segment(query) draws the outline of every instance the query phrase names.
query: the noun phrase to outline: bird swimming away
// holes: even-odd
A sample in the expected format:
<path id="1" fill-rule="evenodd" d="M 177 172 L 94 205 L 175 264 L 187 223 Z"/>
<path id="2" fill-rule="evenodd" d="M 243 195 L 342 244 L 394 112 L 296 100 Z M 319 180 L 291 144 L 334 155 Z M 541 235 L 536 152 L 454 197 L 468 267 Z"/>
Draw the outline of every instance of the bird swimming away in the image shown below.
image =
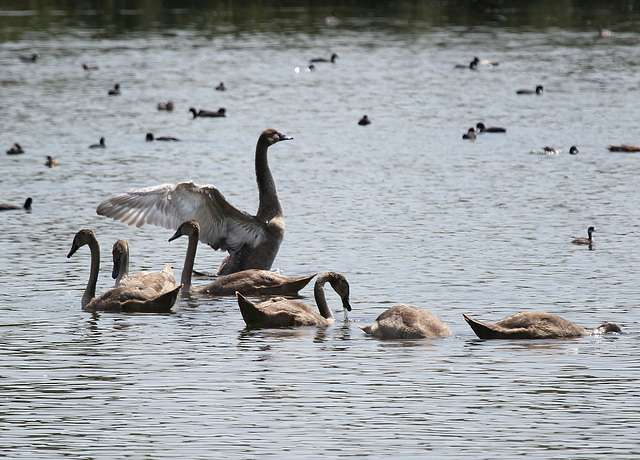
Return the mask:
<path id="1" fill-rule="evenodd" d="M 316 58 L 310 59 L 309 63 L 335 63 L 337 58 L 340 57 L 335 53 L 333 53 L 329 59 L 325 58 Z"/>
<path id="2" fill-rule="evenodd" d="M 157 105 L 157 110 L 162 111 L 173 111 L 174 107 L 174 103 L 172 101 L 168 101 L 166 102 L 159 102 Z"/>
<path id="3" fill-rule="evenodd" d="M 373 324 L 369 326 L 359 326 L 364 332 L 378 338 L 393 339 L 430 339 L 448 336 L 452 334 L 450 328 L 433 313 L 425 309 L 408 305 L 401 304 L 391 307 L 381 314 L 377 318 Z"/>
<path id="4" fill-rule="evenodd" d="M 215 90 L 220 91 L 226 91 L 227 88 L 226 87 L 224 83 L 225 82 L 220 82 L 215 88 Z"/>
<path id="5" fill-rule="evenodd" d="M 366 115 L 365 115 L 359 120 L 358 124 L 362 126 L 365 126 L 371 124 L 371 122 L 368 116 Z"/>
<path id="6" fill-rule="evenodd" d="M 19 143 L 14 143 L 12 147 L 8 150 L 5 152 L 10 155 L 22 154 L 25 152 L 24 151 L 20 145 Z"/>
<path id="7" fill-rule="evenodd" d="M 572 241 L 573 244 L 583 245 L 587 245 L 591 246 L 594 244 L 595 240 L 593 234 L 595 231 L 595 227 L 591 226 L 587 229 L 588 238 L 581 237 L 577 238 L 574 238 Z"/>
<path id="8" fill-rule="evenodd" d="M 640 151 L 640 147 L 628 144 L 623 144 L 621 145 L 612 145 L 608 147 L 608 150 L 612 152 L 636 152 Z"/>
<path id="9" fill-rule="evenodd" d="M 226 108 L 219 108 L 218 111 L 201 110 L 197 110 L 193 107 L 189 108 L 189 112 L 193 114 L 193 119 L 200 117 L 226 117 Z"/>
<path id="10" fill-rule="evenodd" d="M 580 152 L 579 151 L 576 145 L 572 146 L 571 145 L 569 152 L 572 155 L 576 155 Z"/>
<path id="11" fill-rule="evenodd" d="M 477 137 L 476 133 L 475 128 L 471 127 L 473 128 L 469 128 L 468 132 L 464 134 L 463 134 L 462 138 L 464 139 L 475 140 Z"/>
<path id="12" fill-rule="evenodd" d="M 0 211 L 19 210 L 31 211 L 32 203 L 33 201 L 31 197 L 28 197 L 25 201 L 24 205 L 20 206 L 13 205 L 4 203 L 0 203 Z"/>
<path id="13" fill-rule="evenodd" d="M 120 95 L 121 93 L 120 88 L 120 84 L 118 83 L 116 83 L 113 88 L 108 91 L 108 95 Z"/>
<path id="14" fill-rule="evenodd" d="M 190 181 L 177 184 L 166 184 L 138 190 L 132 190 L 104 201 L 97 208 L 97 214 L 140 227 L 146 224 L 151 224 L 174 230 L 187 220 L 194 219 L 200 226 L 200 240 L 215 249 L 227 250 L 229 254 L 222 263 L 217 274 L 222 275 L 253 268 L 270 269 L 279 249 L 285 230 L 285 218 L 275 183 L 268 164 L 267 152 L 269 147 L 279 142 L 292 139 L 274 129 L 266 129 L 260 134 L 255 151 L 255 171 L 259 194 L 259 205 L 256 215 L 252 216 L 229 203 L 214 185 L 199 186 Z"/>
<path id="15" fill-rule="evenodd" d="M 606 322 L 596 329 L 588 330 L 556 315 L 544 312 L 521 312 L 504 318 L 494 324 L 484 323 L 473 319 L 463 314 L 464 319 L 470 326 L 478 337 L 482 339 L 540 339 L 563 338 L 572 338 L 590 335 L 599 335 L 609 332 L 621 332 L 620 327 L 614 323 Z"/>
<path id="16" fill-rule="evenodd" d="M 478 133 L 506 133 L 506 129 L 501 127 L 487 127 L 481 122 L 480 122 L 476 124 L 476 129 Z"/>
<path id="17" fill-rule="evenodd" d="M 535 90 L 525 89 L 520 89 L 515 92 L 520 95 L 524 95 L 533 94 L 542 95 L 544 89 L 542 85 L 537 85 L 539 86 L 536 86 Z"/>
<path id="18" fill-rule="evenodd" d="M 50 168 L 54 167 L 59 166 L 59 162 L 56 160 L 51 156 L 46 156 L 46 160 L 44 164 L 46 166 Z"/>
<path id="19" fill-rule="evenodd" d="M 94 65 L 88 65 L 84 63 L 83 62 L 82 67 L 85 71 L 92 71 L 99 70 L 99 67 Z"/>
<path id="20" fill-rule="evenodd" d="M 156 137 L 151 133 L 150 132 L 146 134 L 146 141 L 150 142 L 157 141 L 164 141 L 173 142 L 180 141 L 180 139 L 173 137 L 164 136 Z"/>
<path id="21" fill-rule="evenodd" d="M 324 284 L 329 283 L 340 297 L 346 319 L 351 307 L 349 300 L 349 284 L 343 275 L 333 272 L 324 272 L 318 276 L 314 286 L 314 296 L 319 313 L 300 301 L 280 297 L 276 297 L 259 304 L 253 303 L 240 293 L 236 293 L 239 307 L 244 320 L 248 328 L 314 327 L 325 327 L 334 324 L 335 320 L 333 313 L 326 300 Z"/>
<path id="22" fill-rule="evenodd" d="M 226 296 L 235 295 L 237 291 L 244 295 L 296 295 L 300 289 L 305 287 L 317 273 L 306 276 L 290 277 L 269 270 L 257 269 L 248 269 L 222 276 L 206 286 L 193 287 L 191 279 L 200 232 L 199 224 L 193 220 L 188 220 L 183 223 L 168 241 L 172 241 L 182 236 L 188 236 L 188 245 L 183 268 L 181 281 L 183 293 L 188 292 L 196 292 L 219 296 Z"/>
<path id="23" fill-rule="evenodd" d="M 88 148 L 92 149 L 99 148 L 106 148 L 105 138 L 103 137 L 101 137 L 99 141 L 99 143 L 90 145 Z"/>

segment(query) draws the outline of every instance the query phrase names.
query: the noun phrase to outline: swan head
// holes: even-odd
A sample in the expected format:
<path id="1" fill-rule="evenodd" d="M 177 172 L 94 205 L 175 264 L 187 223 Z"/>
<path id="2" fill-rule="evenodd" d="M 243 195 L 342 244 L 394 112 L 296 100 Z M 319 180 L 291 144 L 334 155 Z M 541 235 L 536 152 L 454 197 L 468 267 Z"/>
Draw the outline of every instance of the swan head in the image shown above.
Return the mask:
<path id="1" fill-rule="evenodd" d="M 190 236 L 194 235 L 199 238 L 200 227 L 198 223 L 194 220 L 187 220 L 181 224 L 174 234 L 174 235 L 170 237 L 168 241 L 170 242 L 182 236 Z"/>
<path id="2" fill-rule="evenodd" d="M 93 231 L 89 229 L 81 229 L 75 236 L 70 251 L 66 257 L 69 258 L 81 247 L 87 244 L 92 241 L 98 241 Z"/>
<path id="3" fill-rule="evenodd" d="M 347 312 L 353 310 L 349 302 L 350 287 L 348 282 L 344 276 L 340 274 L 333 272 L 329 272 L 327 280 L 335 291 L 340 297 L 342 301 L 343 309 Z M 322 278 L 320 276 L 316 282 L 319 282 Z"/>
<path id="4" fill-rule="evenodd" d="M 115 242 L 112 249 L 113 263 L 114 264 L 112 274 L 112 279 L 118 279 L 120 273 L 125 273 L 128 271 L 129 261 L 129 245 L 127 241 L 123 239 L 121 239 Z"/>
<path id="5" fill-rule="evenodd" d="M 271 128 L 263 131 L 260 136 L 259 142 L 266 142 L 268 146 L 270 146 L 278 142 L 286 140 L 292 140 L 293 138 L 277 131 L 276 129 Z"/>

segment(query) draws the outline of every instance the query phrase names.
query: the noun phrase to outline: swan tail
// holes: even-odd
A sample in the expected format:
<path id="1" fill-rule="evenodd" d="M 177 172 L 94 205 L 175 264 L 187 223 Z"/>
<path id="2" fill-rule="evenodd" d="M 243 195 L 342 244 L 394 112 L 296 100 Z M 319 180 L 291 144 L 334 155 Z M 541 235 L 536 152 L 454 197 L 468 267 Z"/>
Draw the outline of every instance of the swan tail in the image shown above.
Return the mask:
<path id="1" fill-rule="evenodd" d="M 293 295 L 298 293 L 302 289 L 307 286 L 310 281 L 315 277 L 317 273 L 311 274 L 313 275 L 292 278 L 292 280 L 284 285 L 279 289 L 274 294 L 284 295 L 289 294 Z"/>
<path id="2" fill-rule="evenodd" d="M 258 325 L 264 322 L 266 318 L 266 315 L 256 307 L 256 305 L 241 294 L 241 293 L 236 291 L 236 295 L 238 302 L 239 307 L 243 318 L 247 326 Z"/>
<path id="3" fill-rule="evenodd" d="M 357 326 L 367 334 L 372 334 L 372 326 L 370 325 L 366 326 Z"/>
<path id="4" fill-rule="evenodd" d="M 170 312 L 183 285 L 180 285 L 172 290 L 165 293 L 154 299 L 144 302 L 133 300 L 123 303 L 120 311 L 124 312 L 161 313 L 166 313 Z"/>
<path id="5" fill-rule="evenodd" d="M 488 339 L 503 338 L 503 335 L 497 326 L 485 323 L 475 320 L 463 314 L 464 319 L 469 325 L 478 337 L 482 339 Z"/>

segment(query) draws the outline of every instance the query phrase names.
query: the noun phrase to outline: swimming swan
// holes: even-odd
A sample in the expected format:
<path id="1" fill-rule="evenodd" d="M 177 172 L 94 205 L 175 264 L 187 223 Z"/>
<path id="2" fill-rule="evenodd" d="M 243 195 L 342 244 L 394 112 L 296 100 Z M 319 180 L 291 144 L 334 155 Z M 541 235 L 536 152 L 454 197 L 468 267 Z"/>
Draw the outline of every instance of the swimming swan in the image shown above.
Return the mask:
<path id="1" fill-rule="evenodd" d="M 100 262 L 100 253 L 98 241 L 93 231 L 89 229 L 83 229 L 76 234 L 70 251 L 66 258 L 70 258 L 82 245 L 88 245 L 91 253 L 91 266 L 89 279 L 82 298 L 81 304 L 84 311 L 133 312 L 167 312 L 171 309 L 175 302 L 181 286 L 177 286 L 174 290 L 160 295 L 149 295 L 148 291 L 132 287 L 119 287 L 113 288 L 96 298 L 95 294 Z"/>
<path id="2" fill-rule="evenodd" d="M 160 294 L 174 290 L 177 286 L 175 277 L 170 264 L 166 264 L 161 272 L 144 272 L 133 274 L 129 274 L 129 268 L 130 254 L 128 240 L 121 239 L 115 242 L 112 249 L 113 263 L 112 279 L 115 279 L 115 287 L 121 286 L 132 287 L 154 291 Z"/>
<path id="3" fill-rule="evenodd" d="M 240 293 L 236 293 L 240 310 L 247 327 L 256 328 L 303 327 L 308 326 L 325 327 L 333 324 L 335 319 L 331 310 L 327 303 L 324 290 L 325 283 L 329 282 L 341 298 L 345 315 L 352 309 L 349 303 L 349 285 L 344 276 L 334 272 L 326 272 L 319 275 L 314 285 L 314 295 L 320 314 L 302 302 L 281 297 L 276 297 L 257 305 L 247 299 Z"/>
<path id="4" fill-rule="evenodd" d="M 452 334 L 450 328 L 433 313 L 425 309 L 413 306 L 400 304 L 392 307 L 380 314 L 373 324 L 369 326 L 359 326 L 364 332 L 378 338 L 399 339 L 430 339 L 448 336 Z"/>
<path id="5" fill-rule="evenodd" d="M 544 312 L 521 312 L 507 317 L 493 324 L 484 323 L 473 319 L 463 314 L 464 318 L 480 339 L 538 339 L 579 337 L 610 332 L 621 332 L 620 327 L 613 323 L 606 322 L 596 329 L 588 330 L 556 315 Z"/>
<path id="6" fill-rule="evenodd" d="M 276 295 L 295 294 L 309 283 L 316 273 L 307 276 L 295 277 L 289 277 L 269 270 L 253 269 L 245 270 L 224 276 L 205 286 L 199 287 L 192 287 L 191 280 L 199 236 L 199 226 L 197 222 L 190 220 L 183 223 L 168 241 L 172 241 L 182 236 L 188 236 L 188 247 L 183 269 L 181 282 L 183 286 L 182 292 L 196 291 L 219 296 L 233 296 L 237 291 L 245 295 Z"/>
<path id="7" fill-rule="evenodd" d="M 256 178 L 259 192 L 259 206 L 256 215 L 252 216 L 231 205 L 213 185 L 200 186 L 190 182 L 176 184 L 166 184 L 145 189 L 133 190 L 106 200 L 98 206 L 97 213 L 139 227 L 148 223 L 175 230 L 186 220 L 193 219 L 200 224 L 200 240 L 215 249 L 227 250 L 230 254 L 222 263 L 217 274 L 224 275 L 251 268 L 270 269 L 279 249 L 285 230 L 284 214 L 275 183 L 268 164 L 267 153 L 268 147 L 280 141 L 293 139 L 273 129 L 267 129 L 261 133 L 256 146 L 255 157 Z"/>

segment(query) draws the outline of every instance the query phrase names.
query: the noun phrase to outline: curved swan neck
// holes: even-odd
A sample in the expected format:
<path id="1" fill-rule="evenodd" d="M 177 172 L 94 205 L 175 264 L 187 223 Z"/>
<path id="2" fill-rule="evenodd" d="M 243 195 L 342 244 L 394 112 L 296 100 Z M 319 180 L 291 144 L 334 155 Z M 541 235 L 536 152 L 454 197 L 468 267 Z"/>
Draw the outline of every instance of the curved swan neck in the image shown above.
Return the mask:
<path id="1" fill-rule="evenodd" d="M 332 312 L 330 308 L 327 303 L 325 293 L 325 289 L 324 285 L 329 281 L 330 276 L 323 274 L 318 277 L 315 283 L 314 290 L 314 295 L 317 306 L 321 315 L 325 318 L 330 319 L 334 317 Z"/>
<path id="2" fill-rule="evenodd" d="M 188 246 L 182 273 L 181 277 L 182 289 L 183 292 L 188 292 L 191 288 L 191 280 L 194 264 L 197 248 L 199 236 L 198 231 L 193 233 L 189 234 L 188 241 Z"/>
<path id="3" fill-rule="evenodd" d="M 91 265 L 89 279 L 81 301 L 81 306 L 84 307 L 90 303 L 95 297 L 96 287 L 100 265 L 100 251 L 97 239 L 91 238 L 87 243 L 89 247 L 91 255 Z"/>
<path id="4" fill-rule="evenodd" d="M 269 145 L 268 138 L 261 136 L 258 140 L 256 147 L 255 158 L 255 169 L 256 177 L 259 193 L 259 206 L 256 217 L 265 221 L 268 221 L 275 216 L 283 214 L 282 206 L 280 201 L 275 183 L 268 164 L 268 158 L 267 153 Z"/>

